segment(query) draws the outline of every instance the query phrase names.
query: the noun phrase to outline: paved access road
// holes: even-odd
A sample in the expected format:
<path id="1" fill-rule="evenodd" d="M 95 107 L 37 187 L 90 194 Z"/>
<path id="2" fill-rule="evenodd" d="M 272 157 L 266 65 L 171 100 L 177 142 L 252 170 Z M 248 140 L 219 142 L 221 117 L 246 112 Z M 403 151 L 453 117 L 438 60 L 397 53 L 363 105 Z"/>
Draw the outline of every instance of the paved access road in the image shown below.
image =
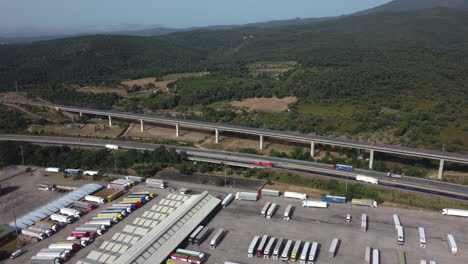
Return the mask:
<path id="1" fill-rule="evenodd" d="M 214 162 L 231 161 L 246 165 L 250 165 L 257 160 L 272 162 L 274 167 L 295 172 L 309 173 L 320 176 L 350 180 L 355 181 L 355 175 L 356 173 L 375 177 L 379 179 L 379 185 L 394 188 L 412 191 L 461 200 L 468 201 L 468 186 L 448 183 L 418 178 L 412 177 L 393 178 L 387 177 L 385 173 L 358 169 L 352 173 L 348 172 L 337 171 L 333 169 L 332 165 L 326 164 L 288 159 L 241 153 L 174 146 L 165 146 L 174 148 L 178 151 L 185 151 L 188 156 L 196 158 L 210 159 Z M 122 149 L 128 149 L 149 150 L 161 146 L 156 144 L 144 143 L 125 141 L 119 141 L 65 137 L 32 136 L 26 135 L 0 135 L 0 140 L 7 141 L 21 141 L 44 144 L 57 145 L 64 145 L 102 148 L 107 144 L 116 144 Z"/>

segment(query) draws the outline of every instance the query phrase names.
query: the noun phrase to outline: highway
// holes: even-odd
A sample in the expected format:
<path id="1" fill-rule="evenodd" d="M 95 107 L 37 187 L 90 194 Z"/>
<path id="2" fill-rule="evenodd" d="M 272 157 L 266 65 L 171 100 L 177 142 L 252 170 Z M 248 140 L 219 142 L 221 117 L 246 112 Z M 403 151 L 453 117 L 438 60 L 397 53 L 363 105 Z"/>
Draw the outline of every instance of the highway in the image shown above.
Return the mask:
<path id="1" fill-rule="evenodd" d="M 445 152 L 419 148 L 415 148 L 393 145 L 380 144 L 380 143 L 354 141 L 353 140 L 320 136 L 316 135 L 309 135 L 293 132 L 272 130 L 260 128 L 255 128 L 236 125 L 215 123 L 200 121 L 175 118 L 136 113 L 124 112 L 113 110 L 104 110 L 81 107 L 68 106 L 29 101 L 24 102 L 0 99 L 0 102 L 24 104 L 42 107 L 49 107 L 64 111 L 78 113 L 112 117 L 157 123 L 170 124 L 186 127 L 201 128 L 210 130 L 234 132 L 239 133 L 285 139 L 302 142 L 312 142 L 316 143 L 376 151 L 380 152 L 441 160 L 468 164 L 468 155 L 461 153 Z"/>
<path id="2" fill-rule="evenodd" d="M 397 178 L 387 177 L 385 173 L 358 169 L 354 169 L 353 173 L 334 170 L 331 165 L 312 162 L 241 153 L 201 149 L 188 147 L 166 146 L 167 147 L 186 152 L 190 160 L 195 160 L 218 163 L 224 163 L 242 167 L 259 167 L 254 165 L 252 161 L 260 161 L 272 162 L 275 168 L 295 172 L 306 173 L 325 177 L 350 180 L 355 181 L 355 174 L 361 174 L 375 177 L 379 179 L 379 185 L 392 188 L 422 193 L 461 200 L 468 201 L 468 186 L 454 184 L 412 177 L 407 177 Z M 60 137 L 35 136 L 21 135 L 0 135 L 0 140 L 5 141 L 22 141 L 40 144 L 57 145 L 62 145 L 103 148 L 107 144 L 116 144 L 122 149 L 150 150 L 160 146 L 156 144 L 122 141 Z"/>

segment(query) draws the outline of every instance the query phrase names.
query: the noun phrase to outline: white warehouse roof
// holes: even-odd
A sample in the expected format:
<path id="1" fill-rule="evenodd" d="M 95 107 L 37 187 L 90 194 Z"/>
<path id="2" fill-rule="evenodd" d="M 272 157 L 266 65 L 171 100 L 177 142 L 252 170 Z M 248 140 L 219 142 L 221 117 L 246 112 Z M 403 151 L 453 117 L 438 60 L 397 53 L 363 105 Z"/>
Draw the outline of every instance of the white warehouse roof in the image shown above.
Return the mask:
<path id="1" fill-rule="evenodd" d="M 67 194 L 60 198 L 32 211 L 27 214 L 20 217 L 16 219 L 16 226 L 20 229 L 26 228 L 32 225 L 37 221 L 41 220 L 60 210 L 61 208 L 66 207 L 70 205 L 74 202 L 81 199 L 90 194 L 104 187 L 100 184 L 90 183 L 92 184 L 87 184 Z M 13 221 L 7 225 L 15 227 L 15 222 Z"/>

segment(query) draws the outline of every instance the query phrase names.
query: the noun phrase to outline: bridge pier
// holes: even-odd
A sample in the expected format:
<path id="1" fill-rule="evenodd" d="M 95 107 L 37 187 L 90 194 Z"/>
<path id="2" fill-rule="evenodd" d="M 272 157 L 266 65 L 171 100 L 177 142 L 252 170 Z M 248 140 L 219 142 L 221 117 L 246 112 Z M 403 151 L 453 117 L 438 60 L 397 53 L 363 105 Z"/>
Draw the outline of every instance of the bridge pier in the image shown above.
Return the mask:
<path id="1" fill-rule="evenodd" d="M 109 124 L 109 126 L 112 126 L 112 117 L 110 116 L 108 116 Z"/>
<path id="2" fill-rule="evenodd" d="M 440 162 L 438 174 L 438 179 L 441 180 L 442 180 L 443 176 L 444 168 L 444 160 L 442 159 L 441 158 Z"/>
<path id="3" fill-rule="evenodd" d="M 369 166 L 369 170 L 370 168 L 372 171 L 373 167 L 374 151 L 375 150 L 370 150 Z"/>
<path id="4" fill-rule="evenodd" d="M 312 158 L 314 157 L 315 149 L 315 142 L 313 141 L 311 141 L 311 145 L 310 154 Z"/>
<path id="5" fill-rule="evenodd" d="M 217 129 L 215 129 L 215 143 L 218 144 L 219 142 L 219 130 Z"/>
<path id="6" fill-rule="evenodd" d="M 140 128 L 141 132 L 144 132 L 144 122 L 141 118 L 140 120 Z"/>
<path id="7" fill-rule="evenodd" d="M 82 117 L 82 112 L 79 112 L 79 116 Z"/>
<path id="8" fill-rule="evenodd" d="M 177 122 L 176 127 L 176 137 L 179 137 L 180 135 L 179 129 L 179 125 Z"/>
<path id="9" fill-rule="evenodd" d="M 260 142 L 259 149 L 262 150 L 263 150 L 264 140 L 263 135 L 260 135 Z"/>

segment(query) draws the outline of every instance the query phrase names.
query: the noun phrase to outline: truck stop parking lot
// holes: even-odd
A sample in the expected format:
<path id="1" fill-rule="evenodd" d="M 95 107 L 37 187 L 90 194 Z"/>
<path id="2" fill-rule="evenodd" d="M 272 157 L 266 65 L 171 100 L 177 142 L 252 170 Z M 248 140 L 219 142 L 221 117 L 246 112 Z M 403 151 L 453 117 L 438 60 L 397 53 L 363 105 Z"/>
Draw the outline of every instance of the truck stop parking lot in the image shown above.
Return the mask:
<path id="1" fill-rule="evenodd" d="M 209 244 L 211 235 L 199 246 L 190 244 L 189 249 L 205 252 L 209 255 L 207 263 L 221 264 L 225 261 L 244 263 L 275 263 L 281 260 L 252 258 L 247 258 L 247 250 L 253 237 L 267 235 L 277 238 L 285 238 L 293 240 L 312 241 L 319 242 L 321 246 L 317 263 L 364 263 L 366 245 L 380 250 L 381 263 L 398 263 L 397 249 L 404 249 L 407 263 L 418 263 L 422 259 L 435 260 L 439 263 L 461 263 L 468 259 L 468 251 L 463 249 L 468 248 L 468 219 L 464 218 L 443 216 L 437 212 L 432 212 L 384 207 L 373 208 L 330 203 L 327 209 L 302 207 L 300 200 L 289 199 L 281 197 L 262 197 L 258 202 L 234 200 L 227 208 L 221 210 L 209 224 L 211 228 L 217 229 L 222 228 L 226 230 L 226 234 L 217 249 L 211 249 Z M 405 242 L 403 246 L 398 245 L 396 232 L 392 218 L 393 214 L 398 214 L 405 232 Z M 268 201 L 280 205 L 272 219 L 261 218 L 260 213 L 264 205 Z M 454 234 L 458 248 L 458 253 L 455 257 L 449 251 L 446 239 L 446 233 Z M 339 238 L 341 243 L 334 259 L 329 258 L 328 251 L 333 238 Z M 420 248 L 418 230 L 419 226 L 425 227 L 427 239 L 427 248 Z M 284 221 L 282 214 L 289 203 L 296 207 L 290 221 Z M 362 232 L 360 226 L 360 218 L 363 213 L 368 215 L 368 232 Z M 348 225 L 345 220 L 348 213 L 354 218 Z"/>

